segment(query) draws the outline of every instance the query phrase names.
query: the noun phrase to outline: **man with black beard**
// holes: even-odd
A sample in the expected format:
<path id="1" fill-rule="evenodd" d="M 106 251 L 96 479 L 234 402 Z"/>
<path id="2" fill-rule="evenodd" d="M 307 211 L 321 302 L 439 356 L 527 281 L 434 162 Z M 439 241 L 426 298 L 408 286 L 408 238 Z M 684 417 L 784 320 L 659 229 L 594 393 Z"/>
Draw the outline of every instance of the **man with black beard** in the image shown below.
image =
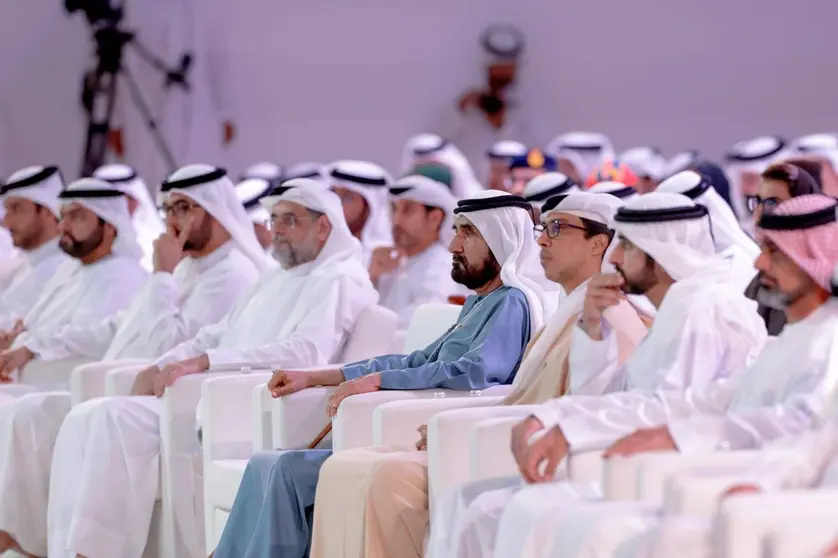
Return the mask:
<path id="1" fill-rule="evenodd" d="M 556 293 L 541 285 L 548 284 L 539 262 L 539 250 L 532 233 L 531 207 L 523 198 L 487 190 L 474 198 L 460 201 L 455 211 L 455 235 L 449 246 L 453 256 L 452 278 L 477 293 L 467 299 L 455 325 L 426 348 L 407 355 L 386 355 L 340 367 L 311 371 L 278 370 L 267 386 L 275 398 L 319 385 L 340 385 L 329 401 L 329 414 L 334 417 L 342 400 L 352 395 L 382 390 L 420 390 L 438 388 L 462 390 L 483 389 L 513 381 L 531 333 L 541 328 L 555 308 Z M 281 555 L 288 558 L 303 558 L 310 544 L 312 517 L 308 509 L 314 505 L 315 489 L 320 468 L 332 453 L 331 449 L 259 453 L 250 459 L 229 518 L 215 553 L 215 558 L 251 555 Z"/>
<path id="2" fill-rule="evenodd" d="M 126 311 L 113 314 L 103 319 L 69 324 L 53 332 L 39 334 L 35 345 L 27 344 L 0 356 L 0 378 L 36 359 L 50 362 L 60 376 L 69 379 L 72 368 L 60 361 L 69 358 L 90 360 L 94 363 L 77 367 L 73 374 L 98 376 L 103 382 L 107 371 L 123 366 L 143 364 L 195 335 L 202 326 L 214 324 L 226 314 L 238 296 L 251 289 L 265 264 L 265 255 L 257 241 L 249 219 L 235 193 L 233 183 L 221 172 L 198 164 L 181 170 L 190 180 L 164 182 L 164 208 L 168 231 L 154 240 L 153 262 L 154 272 Z M 49 393 L 30 393 L 0 408 L 0 443 L 5 459 L 0 461 L 0 550 L 11 548 L 46 556 L 47 533 L 46 528 L 47 500 L 50 464 L 57 433 L 70 407 L 70 394 L 53 391 Z M 71 254 L 82 254 L 93 241 L 68 237 L 61 241 Z M 207 179 L 194 179 L 208 170 L 215 172 Z M 113 278 L 112 284 L 117 286 L 122 278 Z"/>
<path id="3" fill-rule="evenodd" d="M 750 300 L 730 281 L 731 263 L 716 254 L 707 209 L 681 194 L 652 192 L 633 199 L 618 210 L 612 224 L 620 240 L 610 259 L 618 273 L 595 276 L 589 283 L 581 317 L 572 334 L 570 369 L 571 384 L 569 394 L 546 402 L 512 430 L 511 448 L 521 475 L 507 479 L 495 479 L 462 485 L 453 499 L 447 501 L 431 523 L 431 556 L 489 556 L 493 550 L 500 556 L 524 556 L 520 546 L 530 533 L 528 514 L 544 501 L 566 502 L 568 489 L 558 468 L 566 456 L 613 432 L 631 432 L 631 421 L 609 421 L 607 411 L 627 392 L 637 399 L 637 409 L 655 391 L 677 394 L 705 387 L 741 372 L 755 359 L 766 339 L 765 325 L 756 312 L 756 303 Z M 623 365 L 616 359 L 618 338 L 603 313 L 628 295 L 644 295 L 657 309 L 654 325 L 631 357 Z"/>
<path id="4" fill-rule="evenodd" d="M 59 196 L 60 206 L 59 247 L 76 261 L 67 266 L 62 266 L 36 303 L 25 315 L 22 321 L 24 330 L 6 338 L 7 345 L 1 348 L 12 348 L 0 357 L 0 379 L 7 383 L 12 380 L 11 374 L 38 355 L 47 353 L 53 340 L 69 329 L 96 323 L 113 315 L 128 306 L 148 276 L 139 264 L 142 252 L 137 242 L 124 194 L 106 182 L 96 179 L 81 179 L 69 185 Z"/>

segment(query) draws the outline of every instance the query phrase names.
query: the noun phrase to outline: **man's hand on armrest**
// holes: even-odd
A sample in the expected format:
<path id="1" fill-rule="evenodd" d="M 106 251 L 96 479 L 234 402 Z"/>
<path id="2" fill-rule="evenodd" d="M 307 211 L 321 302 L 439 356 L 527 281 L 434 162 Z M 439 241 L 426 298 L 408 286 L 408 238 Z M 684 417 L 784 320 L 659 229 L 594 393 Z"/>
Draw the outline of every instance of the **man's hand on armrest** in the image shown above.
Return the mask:
<path id="1" fill-rule="evenodd" d="M 539 438 L 535 437 L 544 427 L 540 420 L 534 416 L 530 416 L 521 423 L 515 426 L 512 432 L 511 447 L 522 478 L 529 483 L 552 482 L 559 464 L 569 452 L 569 445 L 559 427 L 555 426 Z"/>
<path id="2" fill-rule="evenodd" d="M 345 379 L 342 371 L 339 369 L 327 369 L 316 371 L 285 370 L 281 369 L 275 371 L 267 386 L 273 398 L 277 398 L 295 393 L 309 387 L 320 386 L 332 386 L 341 384 Z"/>
<path id="3" fill-rule="evenodd" d="M 146 396 L 153 395 L 154 393 L 155 378 L 160 374 L 161 370 L 156 366 L 149 366 L 138 373 L 130 393 L 133 396 Z"/>

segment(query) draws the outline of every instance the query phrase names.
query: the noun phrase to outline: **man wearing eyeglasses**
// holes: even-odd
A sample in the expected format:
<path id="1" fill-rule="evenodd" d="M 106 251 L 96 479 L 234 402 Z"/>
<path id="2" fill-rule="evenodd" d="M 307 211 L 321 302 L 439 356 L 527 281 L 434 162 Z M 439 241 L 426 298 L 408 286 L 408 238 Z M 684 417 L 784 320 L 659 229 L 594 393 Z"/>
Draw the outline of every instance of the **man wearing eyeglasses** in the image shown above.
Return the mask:
<path id="1" fill-rule="evenodd" d="M 748 211 L 752 214 L 754 225 L 758 223 L 763 214 L 771 211 L 781 203 L 802 195 L 817 194 L 821 191 L 817 164 L 809 161 L 795 159 L 793 163 L 788 162 L 771 166 L 762 173 L 755 195 L 746 195 L 745 199 Z M 759 302 L 758 313 L 764 319 L 769 335 L 778 336 L 787 323 L 782 301 L 775 300 L 762 286 L 762 273 L 758 273 L 745 291 L 746 296 Z"/>
<path id="2" fill-rule="evenodd" d="M 282 266 L 267 270 L 252 289 L 237 299 L 223 319 L 200 329 L 196 335 L 159 356 L 136 380 L 131 397 L 99 398 L 77 406 L 67 415 L 56 440 L 53 462 L 61 465 L 52 469 L 49 499 L 49 555 L 114 556 L 142 555 L 159 485 L 157 472 L 160 443 L 159 417 L 163 407 L 159 397 L 182 376 L 212 370 L 239 370 L 243 367 L 264 368 L 275 366 L 299 368 L 334 363 L 362 312 L 379 300 L 363 263 L 361 246 L 348 229 L 339 196 L 309 179 L 295 179 L 284 183 L 275 194 L 261 200 L 270 211 L 274 255 Z M 168 211 L 190 225 L 190 231 L 200 230 L 199 211 L 189 193 L 197 184 L 222 179 L 223 171 L 204 166 L 179 170 L 162 187 L 169 192 Z M 254 262 L 265 256 L 240 203 L 233 195 L 225 205 L 241 216 L 241 229 L 248 232 Z M 192 505 L 174 511 L 176 524 L 183 525 L 196 521 Z M 200 482 L 187 474 L 187 482 Z"/>
<path id="3" fill-rule="evenodd" d="M 370 558 L 393 556 L 408 558 L 422 556 L 422 545 L 428 525 L 428 473 L 427 426 L 421 428 L 416 452 L 397 448 L 368 448 L 337 453 L 327 461 L 320 473 L 316 504 L 312 554 L 324 558 L 345 558 L 364 555 Z M 567 294 L 544 326 L 533 335 L 515 379 L 513 390 L 498 406 L 537 404 L 568 393 L 573 382 L 569 375 L 569 351 L 572 331 L 582 312 L 587 287 L 601 270 L 614 233 L 607 224 L 622 202 L 614 196 L 582 192 L 551 198 L 545 205 L 545 214 L 534 228 L 535 238 L 540 248 L 540 262 L 547 278 L 561 285 Z M 616 358 L 624 363 L 647 332 L 644 323 L 628 302 L 622 301 L 608 312 L 608 318 L 620 340 Z M 367 509 L 365 518 L 352 525 L 344 518 L 363 516 L 355 511 Z M 340 490 L 340 486 L 357 486 L 351 496 Z M 445 454 L 446 464 L 459 461 L 459 457 Z M 480 409 L 485 418 L 492 418 L 492 409 Z M 473 417 L 474 409 L 461 411 Z"/>
<path id="4" fill-rule="evenodd" d="M 540 533 L 536 524 L 539 506 L 555 508 L 557 514 L 596 493 L 596 487 L 568 485 L 558 468 L 566 456 L 632 431 L 632 421 L 642 421 L 644 407 L 655 391 L 679 394 L 701 388 L 743 371 L 759 352 L 766 338 L 764 324 L 755 311 L 755 305 L 730 280 L 730 263 L 716 254 L 707 209 L 681 193 L 653 192 L 630 201 L 617 211 L 612 222 L 620 240 L 609 259 L 618 272 L 597 277 L 588 285 L 582 315 L 572 334 L 570 369 L 570 395 L 549 400 L 512 430 L 511 449 L 521 474 L 502 483 L 497 479 L 463 485 L 458 491 L 458 500 L 445 501 L 439 517 L 456 517 L 454 526 L 431 525 L 433 556 L 487 556 L 493 549 L 498 556 L 521 556 Z M 622 366 L 613 356 L 620 343 L 606 314 L 627 295 L 644 295 L 657 309 L 654 325 L 642 344 Z M 631 420 L 609 421 L 610 410 L 626 399 L 625 407 L 637 411 Z M 465 507 L 457 510 L 455 501 L 463 502 Z"/>
<path id="5" fill-rule="evenodd" d="M 0 377 L 32 360 L 47 362 L 70 358 L 92 360 L 92 364 L 79 367 L 74 373 L 79 375 L 147 362 L 197 334 L 201 327 L 215 323 L 225 315 L 237 297 L 250 289 L 265 266 L 265 257 L 256 240 L 250 223 L 228 179 L 211 167 L 197 165 L 177 171 L 187 180 L 170 180 L 164 184 L 164 210 L 168 230 L 153 243 L 153 274 L 135 297 L 129 292 L 121 292 L 124 301 L 133 300 L 127 310 L 97 319 L 78 320 L 48 334 L 36 335 L 37 345 L 29 345 L 0 356 Z M 70 394 L 29 394 L 0 409 L 0 424 L 9 426 L 0 429 L 0 446 L 9 460 L 0 466 L 0 550 L 17 549 L 41 556 L 46 555 L 46 524 L 48 484 L 52 452 L 58 430 L 69 408 Z M 95 285 L 90 297 L 107 300 L 107 292 Z M 130 274 L 108 278 L 113 284 L 130 283 Z M 193 178 L 210 170 L 215 178 L 204 181 Z M 72 206 L 63 213 L 65 219 L 75 220 Z M 133 231 L 129 228 L 117 232 L 127 236 Z M 116 197 L 109 203 L 127 205 Z"/>

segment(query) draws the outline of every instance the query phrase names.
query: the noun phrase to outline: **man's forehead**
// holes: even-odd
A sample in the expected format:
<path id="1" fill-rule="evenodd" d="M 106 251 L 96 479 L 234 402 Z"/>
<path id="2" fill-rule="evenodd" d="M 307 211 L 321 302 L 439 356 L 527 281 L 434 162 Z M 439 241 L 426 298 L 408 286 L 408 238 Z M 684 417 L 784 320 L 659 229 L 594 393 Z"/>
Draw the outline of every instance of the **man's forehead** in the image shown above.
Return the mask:
<path id="1" fill-rule="evenodd" d="M 83 211 L 91 211 L 81 204 L 77 202 L 73 202 L 69 203 L 61 204 L 60 211 L 63 215 L 70 212 Z"/>
<path id="2" fill-rule="evenodd" d="M 168 198 L 169 203 L 184 202 L 191 203 L 195 203 L 199 205 L 197 201 L 189 196 L 179 192 L 171 192 Z"/>
<path id="3" fill-rule="evenodd" d="M 273 215 L 278 215 L 290 213 L 299 214 L 308 210 L 306 207 L 299 203 L 286 200 L 280 200 L 273 206 L 272 211 Z"/>
<path id="4" fill-rule="evenodd" d="M 465 216 L 460 214 L 455 216 L 454 221 L 454 225 L 457 227 L 470 227 L 474 228 L 474 223 Z"/>
<path id="5" fill-rule="evenodd" d="M 581 219 L 577 216 L 572 214 L 566 213 L 559 211 L 552 211 L 548 213 L 541 216 L 541 222 L 546 223 L 552 221 L 559 220 L 564 221 L 570 224 L 576 225 L 581 223 Z"/>

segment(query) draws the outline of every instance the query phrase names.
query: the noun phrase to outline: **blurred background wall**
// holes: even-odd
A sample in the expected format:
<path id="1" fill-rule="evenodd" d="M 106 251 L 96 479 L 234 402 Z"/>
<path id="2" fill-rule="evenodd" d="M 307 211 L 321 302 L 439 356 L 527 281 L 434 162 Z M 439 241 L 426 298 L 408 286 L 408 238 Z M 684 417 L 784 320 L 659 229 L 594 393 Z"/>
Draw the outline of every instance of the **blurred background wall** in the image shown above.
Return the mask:
<path id="1" fill-rule="evenodd" d="M 225 112 L 238 128 L 237 140 L 211 162 L 237 170 L 259 159 L 288 163 L 303 160 L 326 161 L 337 158 L 370 158 L 396 171 L 404 139 L 425 130 L 469 87 L 481 85 L 483 56 L 478 44 L 479 32 L 493 22 L 512 22 L 524 31 L 529 42 L 518 88 L 520 100 L 548 136 L 575 129 L 603 131 L 622 149 L 637 144 L 656 144 L 667 153 L 693 147 L 715 156 L 737 140 L 769 132 L 788 136 L 838 129 L 838 2 L 834 0 L 629 0 L 308 0 L 129 0 L 128 24 L 153 48 L 174 62 L 183 43 L 194 43 L 197 64 L 207 63 L 202 52 L 212 51 L 225 70 L 205 72 L 195 87 L 223 89 Z M 78 99 L 81 76 L 90 59 L 89 29 L 81 16 L 67 17 L 60 0 L 4 0 L 0 5 L 0 168 L 4 175 L 27 164 L 58 162 L 71 177 L 78 173 L 85 123 Z M 141 167 L 148 166 L 150 144 L 136 117 L 123 113 L 129 147 Z M 214 123 L 200 139 L 193 156 L 214 153 L 222 135 Z M 138 66 L 136 72 L 150 99 L 159 102 L 160 79 Z M 199 109 L 192 119 L 211 119 Z"/>

